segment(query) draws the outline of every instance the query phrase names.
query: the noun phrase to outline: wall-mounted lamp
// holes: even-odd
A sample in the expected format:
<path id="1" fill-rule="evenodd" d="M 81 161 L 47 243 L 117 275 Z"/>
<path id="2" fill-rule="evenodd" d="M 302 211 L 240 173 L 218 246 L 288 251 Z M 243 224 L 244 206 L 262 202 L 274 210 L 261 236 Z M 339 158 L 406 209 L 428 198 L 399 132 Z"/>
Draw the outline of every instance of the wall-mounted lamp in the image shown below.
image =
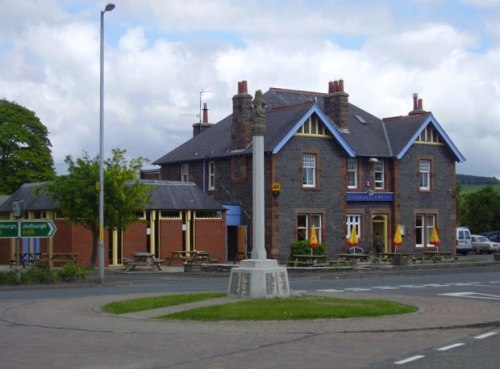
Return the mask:
<path id="1" fill-rule="evenodd" d="M 375 163 L 379 162 L 378 161 L 378 159 L 377 158 L 373 158 L 373 157 L 369 159 L 369 162 L 374 164 Z"/>
<path id="2" fill-rule="evenodd" d="M 280 193 L 280 183 L 275 182 L 275 183 L 272 184 L 272 191 L 273 197 L 277 197 Z"/>

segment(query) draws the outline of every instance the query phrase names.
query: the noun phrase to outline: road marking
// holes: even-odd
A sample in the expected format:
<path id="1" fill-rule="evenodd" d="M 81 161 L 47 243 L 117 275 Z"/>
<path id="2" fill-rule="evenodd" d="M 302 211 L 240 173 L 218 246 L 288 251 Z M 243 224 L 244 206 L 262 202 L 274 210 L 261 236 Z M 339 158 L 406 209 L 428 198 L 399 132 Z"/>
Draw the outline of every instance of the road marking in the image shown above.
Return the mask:
<path id="1" fill-rule="evenodd" d="M 369 291 L 372 289 L 360 288 L 345 288 L 344 291 L 357 292 Z"/>
<path id="2" fill-rule="evenodd" d="M 500 301 L 500 296 L 498 295 L 487 294 L 472 292 L 458 292 L 454 293 L 446 293 L 440 294 L 438 295 L 445 296 L 458 297 L 476 299 L 480 299 L 491 300 Z"/>
<path id="3" fill-rule="evenodd" d="M 334 293 L 340 293 L 344 292 L 344 290 L 328 289 L 320 289 L 315 291 L 319 292 Z"/>
<path id="4" fill-rule="evenodd" d="M 474 339 L 481 340 L 479 339 L 484 339 L 498 334 L 498 332 L 487 332 L 489 333 L 482 334 L 474 337 Z"/>
<path id="5" fill-rule="evenodd" d="M 407 363 L 415 361 L 421 359 L 425 357 L 424 355 L 415 355 L 417 356 L 410 357 L 406 359 L 400 361 L 394 362 L 394 364 L 399 365 L 407 364 Z"/>
<path id="6" fill-rule="evenodd" d="M 424 288 L 424 285 L 400 285 L 397 287 L 404 288 Z"/>
<path id="7" fill-rule="evenodd" d="M 377 286 L 373 287 L 373 289 L 388 290 L 395 290 L 399 289 L 398 287 L 390 286 Z"/>
<path id="8" fill-rule="evenodd" d="M 448 351 L 448 350 L 463 346 L 465 344 L 463 343 L 455 343 L 457 344 L 453 344 L 448 346 L 442 347 L 437 349 L 437 351 Z"/>

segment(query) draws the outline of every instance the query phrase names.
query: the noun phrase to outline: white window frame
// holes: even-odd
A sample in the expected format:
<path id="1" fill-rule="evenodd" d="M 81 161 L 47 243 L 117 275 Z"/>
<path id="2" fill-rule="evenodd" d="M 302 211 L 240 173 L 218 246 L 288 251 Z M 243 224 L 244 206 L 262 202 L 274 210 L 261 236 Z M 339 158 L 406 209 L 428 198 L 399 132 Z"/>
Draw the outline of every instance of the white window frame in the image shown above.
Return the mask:
<path id="1" fill-rule="evenodd" d="M 214 190 L 215 188 L 215 163 L 214 161 L 210 161 L 208 164 L 208 173 L 209 171 L 208 178 L 208 189 L 210 190 Z"/>
<path id="2" fill-rule="evenodd" d="M 358 188 L 358 178 L 357 174 L 358 168 L 356 159 L 349 158 L 348 160 L 347 158 L 347 174 L 348 188 L 350 189 L 354 189 Z"/>
<path id="3" fill-rule="evenodd" d="M 420 176 L 419 185 L 419 189 L 423 191 L 429 191 L 431 188 L 431 160 L 425 159 L 421 159 L 419 162 L 419 172 Z"/>
<path id="4" fill-rule="evenodd" d="M 310 240 L 311 229 L 314 228 L 316 232 L 316 236 L 319 244 L 323 243 L 322 242 L 322 220 L 323 214 L 315 213 L 298 213 L 297 216 L 297 240 L 299 240 L 299 235 L 302 230 L 304 233 L 304 240 Z M 299 226 L 299 217 L 303 217 L 305 220 L 305 225 Z"/>
<path id="5" fill-rule="evenodd" d="M 184 163 L 182 164 L 181 165 L 181 182 L 188 182 L 189 180 L 189 165 L 188 163 Z"/>
<path id="6" fill-rule="evenodd" d="M 385 187 L 385 170 L 384 163 L 383 161 L 379 161 L 375 163 L 374 170 L 374 181 L 375 189 L 384 189 Z"/>
<path id="7" fill-rule="evenodd" d="M 416 214 L 415 225 L 415 248 L 423 248 L 424 246 L 429 247 L 434 247 L 430 242 L 433 227 L 437 226 L 436 225 L 436 214 Z"/>
<path id="8" fill-rule="evenodd" d="M 349 238 L 351 234 L 352 228 L 356 228 L 356 233 L 358 237 L 359 238 L 361 234 L 361 218 L 362 218 L 361 214 L 347 214 L 346 217 L 346 239 L 348 239 Z"/>
<path id="9" fill-rule="evenodd" d="M 303 187 L 312 188 L 316 187 L 316 154 L 306 153 L 308 154 L 303 154 Z"/>

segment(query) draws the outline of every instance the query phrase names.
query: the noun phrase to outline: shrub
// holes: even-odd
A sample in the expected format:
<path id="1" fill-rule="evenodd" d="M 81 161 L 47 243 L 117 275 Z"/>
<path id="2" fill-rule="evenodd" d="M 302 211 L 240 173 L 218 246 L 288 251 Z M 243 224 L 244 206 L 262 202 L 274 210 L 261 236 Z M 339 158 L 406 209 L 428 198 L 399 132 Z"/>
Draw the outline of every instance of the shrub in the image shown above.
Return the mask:
<path id="1" fill-rule="evenodd" d="M 15 283 L 15 274 L 13 271 L 9 271 L 7 272 L 0 272 L 0 285 L 10 285 Z"/>
<path id="2" fill-rule="evenodd" d="M 56 281 L 57 277 L 57 272 L 53 271 L 48 268 L 41 267 L 43 268 L 31 268 L 21 273 L 21 284 L 33 284 L 48 283 L 52 283 Z"/>
<path id="3" fill-rule="evenodd" d="M 87 270 L 84 269 L 79 267 L 74 263 L 69 263 L 64 265 L 60 271 L 58 271 L 57 275 L 58 279 L 65 281 L 70 281 L 80 279 L 85 279 L 87 275 Z"/>
<path id="4" fill-rule="evenodd" d="M 292 259 L 295 255 L 299 255 L 310 254 L 312 249 L 312 254 L 315 255 L 325 255 L 326 251 L 326 245 L 324 244 L 320 244 L 315 248 L 311 248 L 309 245 L 309 241 L 307 240 L 303 240 L 301 241 L 297 241 L 293 242 L 290 246 L 290 258 Z"/>

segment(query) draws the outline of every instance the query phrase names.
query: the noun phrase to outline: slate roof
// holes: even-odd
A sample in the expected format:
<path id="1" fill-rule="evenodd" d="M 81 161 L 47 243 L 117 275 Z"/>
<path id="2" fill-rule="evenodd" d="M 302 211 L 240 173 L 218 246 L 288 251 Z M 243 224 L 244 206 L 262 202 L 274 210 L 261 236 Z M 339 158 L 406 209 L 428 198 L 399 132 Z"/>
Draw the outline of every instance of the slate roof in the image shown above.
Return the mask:
<path id="1" fill-rule="evenodd" d="M 143 183 L 153 186 L 153 190 L 150 201 L 145 208 L 148 210 L 224 210 L 222 204 L 212 198 L 201 190 L 192 182 L 161 181 L 155 180 L 142 180 Z M 5 201 L 0 206 L 0 212 L 9 214 L 12 210 L 12 202 L 24 200 L 25 204 L 25 211 L 34 211 L 59 210 L 59 203 L 53 200 L 43 188 L 44 183 L 31 183 L 23 185 Z"/>
<path id="2" fill-rule="evenodd" d="M 348 105 L 348 120 L 349 132 L 343 132 L 339 130 L 337 125 L 322 113 L 324 104 L 323 100 L 326 94 L 322 93 L 274 88 L 270 88 L 263 96 L 267 104 L 266 113 L 266 133 L 264 137 L 264 148 L 266 152 L 277 152 L 296 131 L 298 122 L 305 120 L 308 114 L 318 114 L 327 128 L 335 127 L 336 132 L 331 131 L 336 141 L 346 152 L 349 156 L 401 158 L 403 153 L 408 149 L 427 124 L 433 124 L 458 162 L 466 160 L 431 113 L 426 113 L 394 118 L 381 119 L 350 103 Z M 251 155 L 251 145 L 244 150 L 235 152 L 230 151 L 232 114 L 218 123 L 182 144 L 157 160 L 152 164 L 159 165 L 170 163 L 208 160 L 235 155 Z"/>

